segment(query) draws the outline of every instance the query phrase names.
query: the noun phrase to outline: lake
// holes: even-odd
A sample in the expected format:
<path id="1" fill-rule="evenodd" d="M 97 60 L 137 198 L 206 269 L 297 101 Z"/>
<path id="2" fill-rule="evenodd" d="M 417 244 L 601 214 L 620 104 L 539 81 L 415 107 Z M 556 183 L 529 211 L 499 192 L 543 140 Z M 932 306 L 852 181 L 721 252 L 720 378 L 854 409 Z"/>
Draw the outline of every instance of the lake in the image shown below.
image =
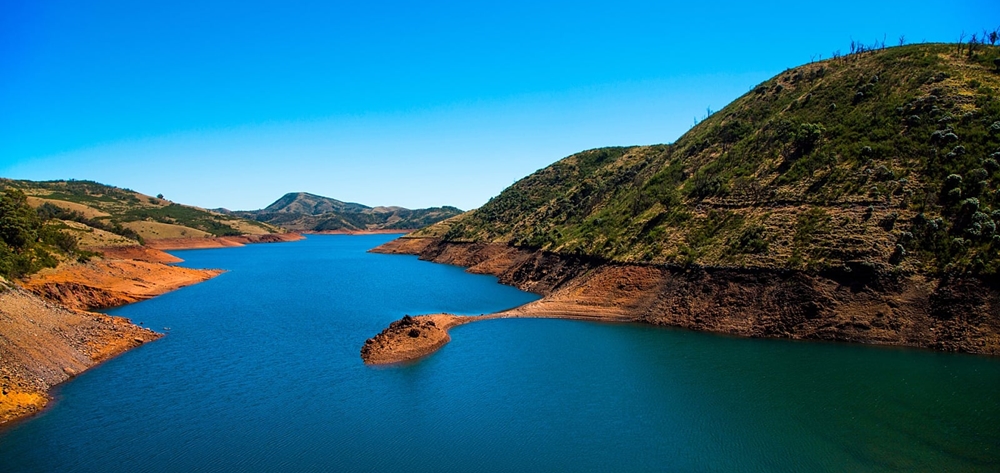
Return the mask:
<path id="1" fill-rule="evenodd" d="M 897 348 L 738 338 L 642 325 L 539 319 L 497 319 L 453 328 L 452 342 L 428 358 L 400 366 L 368 368 L 358 356 L 363 342 L 403 315 L 439 312 L 482 314 L 517 306 L 538 297 L 497 283 L 493 277 L 465 273 L 462 268 L 419 261 L 416 257 L 366 253 L 393 236 L 312 236 L 301 242 L 174 252 L 186 267 L 227 269 L 218 278 L 146 301 L 108 311 L 169 334 L 93 369 L 57 389 L 54 405 L 39 416 L 0 432 L 0 472 L 414 471 L 1000 471 L 1000 359 Z"/>

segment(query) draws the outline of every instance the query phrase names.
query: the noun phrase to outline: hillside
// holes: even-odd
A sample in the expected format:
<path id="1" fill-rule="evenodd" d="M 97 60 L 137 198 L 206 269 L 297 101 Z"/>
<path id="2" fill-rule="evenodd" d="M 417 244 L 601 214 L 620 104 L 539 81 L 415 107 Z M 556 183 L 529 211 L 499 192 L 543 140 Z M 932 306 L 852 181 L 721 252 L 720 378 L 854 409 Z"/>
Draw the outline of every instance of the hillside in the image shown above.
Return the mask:
<path id="1" fill-rule="evenodd" d="M 369 207 L 355 203 L 347 203 L 331 198 L 303 192 L 287 193 L 276 201 L 262 210 L 262 212 L 273 213 L 291 213 L 313 215 L 321 215 L 325 213 L 340 212 L 358 213 L 370 209 Z"/>
<path id="2" fill-rule="evenodd" d="M 956 45 L 913 45 L 853 55 L 794 68 L 768 80 L 703 121 L 671 145 L 595 149 L 573 155 L 520 180 L 479 209 L 420 233 L 453 241 L 489 241 L 564 254 L 591 256 L 617 262 L 822 270 L 857 263 L 920 273 L 969 272 L 994 275 L 1000 266 L 998 170 L 1000 155 L 1000 77 L 993 63 L 999 48 L 984 45 L 973 58 L 956 52 Z"/>
<path id="3" fill-rule="evenodd" d="M 577 317 L 586 314 L 740 335 L 848 341 L 1000 354 L 1000 236 L 996 230 L 1000 219 L 1000 47 L 979 45 L 971 53 L 968 45 L 922 44 L 861 52 L 785 70 L 705 119 L 672 144 L 595 149 L 569 156 L 515 183 L 480 208 L 393 241 L 374 251 L 420 255 L 423 259 L 469 267 L 470 271 L 497 275 L 501 281 L 546 297 L 503 316 Z"/>
<path id="4" fill-rule="evenodd" d="M 128 319 L 101 314 L 67 309 L 47 301 L 0 278 L 0 361 L 0 424 L 39 411 L 49 400 L 48 389 L 113 356 L 144 343 L 158 339 L 163 335 L 130 323 Z"/>
<path id="5" fill-rule="evenodd" d="M 412 210 L 400 207 L 370 207 L 355 203 L 347 203 L 334 199 L 307 193 L 288 193 L 264 209 L 253 211 L 239 211 L 232 214 L 297 231 L 329 231 L 407 230 L 425 227 L 461 213 L 459 209 L 452 207 L 438 207 Z"/>
<path id="6" fill-rule="evenodd" d="M 15 188 L 26 194 L 30 205 L 40 209 L 48 216 L 62 221 L 65 231 L 79 238 L 83 246 L 135 245 L 144 240 L 275 233 L 281 231 L 267 224 L 177 203 L 161 198 L 153 197 L 129 190 L 88 181 L 33 181 L 0 179 L 0 188 Z"/>
<path id="7" fill-rule="evenodd" d="M 149 246 L 182 247 L 233 246 L 249 243 L 295 240 L 300 235 L 267 233 L 274 227 L 177 204 L 126 190 L 84 181 L 39 182 L 0 180 L 0 361 L 0 424 L 38 411 L 49 401 L 49 388 L 117 354 L 162 336 L 121 318 L 87 312 L 143 300 L 217 276 L 223 271 L 191 269 L 171 264 L 182 260 Z"/>

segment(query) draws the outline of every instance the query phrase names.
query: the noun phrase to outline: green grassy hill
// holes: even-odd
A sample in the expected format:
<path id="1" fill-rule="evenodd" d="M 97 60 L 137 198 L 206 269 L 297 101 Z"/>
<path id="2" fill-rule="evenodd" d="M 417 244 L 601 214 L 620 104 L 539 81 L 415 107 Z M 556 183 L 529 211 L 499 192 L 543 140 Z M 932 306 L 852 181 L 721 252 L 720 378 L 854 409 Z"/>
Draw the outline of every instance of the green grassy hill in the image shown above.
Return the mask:
<path id="1" fill-rule="evenodd" d="M 794 68 L 768 80 L 695 126 L 673 144 L 596 149 L 570 156 L 519 181 L 480 208 L 419 232 L 453 241 L 490 241 L 566 254 L 585 255 L 621 262 L 820 270 L 861 264 L 900 271 L 995 274 L 1000 267 L 1000 192 L 1000 70 L 1000 47 L 980 45 L 970 54 L 967 45 L 921 44 L 863 52 Z"/>
<path id="2" fill-rule="evenodd" d="M 334 199 L 307 193 L 288 193 L 264 209 L 253 211 L 239 211 L 232 214 L 298 231 L 366 230 L 409 229 L 422 228 L 459 214 L 462 210 L 452 207 L 437 207 L 413 210 L 400 207 L 369 207 L 361 204 L 344 202 Z"/>
<path id="3" fill-rule="evenodd" d="M 0 189 L 9 188 L 19 190 L 27 196 L 27 203 L 38 210 L 42 217 L 61 221 L 65 230 L 92 246 L 100 246 L 104 244 L 135 244 L 145 239 L 238 235 L 270 233 L 280 231 L 275 227 L 259 222 L 179 204 L 160 198 L 148 196 L 129 190 L 88 181 L 32 181 L 0 179 Z M 115 235 L 125 240 L 116 240 Z"/>

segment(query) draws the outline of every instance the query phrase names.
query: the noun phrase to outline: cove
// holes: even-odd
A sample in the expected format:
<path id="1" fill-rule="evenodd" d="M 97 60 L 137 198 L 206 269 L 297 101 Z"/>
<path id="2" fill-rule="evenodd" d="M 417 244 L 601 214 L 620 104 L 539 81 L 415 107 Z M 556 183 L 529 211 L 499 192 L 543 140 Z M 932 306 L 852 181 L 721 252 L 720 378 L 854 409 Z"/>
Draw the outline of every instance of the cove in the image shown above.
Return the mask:
<path id="1" fill-rule="evenodd" d="M 51 410 L 0 433 L 0 472 L 334 471 L 997 471 L 1000 465 L 1000 359 L 895 348 L 738 338 L 642 325 L 523 319 L 488 320 L 452 329 L 452 342 L 427 358 L 401 366 L 375 368 L 364 366 L 357 352 L 365 339 L 402 315 L 441 312 L 477 315 L 520 305 L 537 297 L 458 268 L 419 261 L 414 257 L 365 253 L 394 236 L 312 236 L 301 242 L 174 252 L 190 267 L 228 270 L 214 280 L 111 311 L 169 335 L 96 367 L 61 387 Z"/>

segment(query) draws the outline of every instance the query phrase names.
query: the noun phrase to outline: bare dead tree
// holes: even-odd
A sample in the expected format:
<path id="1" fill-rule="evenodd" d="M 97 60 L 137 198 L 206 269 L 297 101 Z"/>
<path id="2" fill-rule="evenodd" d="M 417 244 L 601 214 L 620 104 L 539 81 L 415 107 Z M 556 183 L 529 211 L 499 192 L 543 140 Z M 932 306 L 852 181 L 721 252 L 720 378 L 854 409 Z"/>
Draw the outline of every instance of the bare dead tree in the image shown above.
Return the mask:
<path id="1" fill-rule="evenodd" d="M 962 45 L 966 34 L 963 29 L 959 37 L 957 48 L 958 55 L 962 53 L 963 49 Z"/>
<path id="2" fill-rule="evenodd" d="M 903 46 L 905 43 L 905 35 L 901 35 L 898 40 L 898 44 L 899 46 Z"/>
<path id="3" fill-rule="evenodd" d="M 988 39 L 989 39 L 991 46 L 995 45 L 995 44 L 1000 37 L 1000 27 L 998 27 L 998 28 L 989 33 Z"/>

